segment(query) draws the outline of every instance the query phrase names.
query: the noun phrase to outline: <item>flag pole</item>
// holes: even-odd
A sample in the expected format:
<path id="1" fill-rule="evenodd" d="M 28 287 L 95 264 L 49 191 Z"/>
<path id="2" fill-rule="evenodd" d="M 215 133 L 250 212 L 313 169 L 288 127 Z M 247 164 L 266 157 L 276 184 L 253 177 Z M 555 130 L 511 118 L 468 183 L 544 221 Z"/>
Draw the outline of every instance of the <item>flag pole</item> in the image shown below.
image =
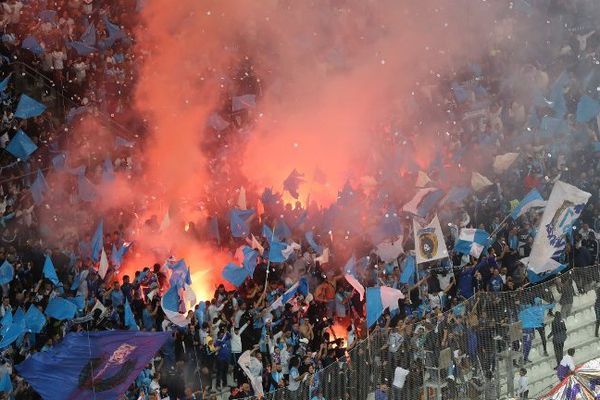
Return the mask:
<path id="1" fill-rule="evenodd" d="M 270 254 L 269 257 L 267 265 L 265 281 L 264 290 L 263 294 L 265 294 L 267 290 L 268 281 L 271 259 Z M 272 232 L 271 239 L 269 243 L 269 254 L 271 250 L 271 244 L 274 239 L 274 232 L 276 224 L 275 225 L 275 221 L 273 227 Z"/>

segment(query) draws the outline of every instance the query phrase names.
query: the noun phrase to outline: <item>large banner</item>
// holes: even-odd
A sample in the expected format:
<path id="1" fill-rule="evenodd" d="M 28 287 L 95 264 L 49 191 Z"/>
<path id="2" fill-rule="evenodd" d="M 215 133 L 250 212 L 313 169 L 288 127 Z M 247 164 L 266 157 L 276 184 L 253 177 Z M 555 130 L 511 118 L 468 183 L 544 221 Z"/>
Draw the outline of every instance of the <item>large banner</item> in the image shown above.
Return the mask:
<path id="1" fill-rule="evenodd" d="M 413 226 L 416 255 L 417 264 L 449 257 L 448 254 L 443 234 L 438 217 L 435 215 L 431 222 L 427 225 L 423 227 L 413 218 Z"/>
<path id="2" fill-rule="evenodd" d="M 59 343 L 48 351 L 36 353 L 16 366 L 16 370 L 35 390 L 44 400 L 69 400 L 84 399 L 111 400 L 119 398 L 123 394 L 169 337 L 170 333 L 164 332 L 104 331 L 100 332 L 86 332 L 70 333 Z"/>
<path id="3" fill-rule="evenodd" d="M 528 261 L 528 266 L 530 270 L 538 274 L 551 270 L 557 264 L 550 259 L 560 256 L 564 250 L 566 245 L 566 233 L 572 229 L 573 225 L 580 215 L 591 195 L 591 194 L 581 190 L 576 187 L 560 181 L 557 181 L 554 186 L 544 212 Z"/>

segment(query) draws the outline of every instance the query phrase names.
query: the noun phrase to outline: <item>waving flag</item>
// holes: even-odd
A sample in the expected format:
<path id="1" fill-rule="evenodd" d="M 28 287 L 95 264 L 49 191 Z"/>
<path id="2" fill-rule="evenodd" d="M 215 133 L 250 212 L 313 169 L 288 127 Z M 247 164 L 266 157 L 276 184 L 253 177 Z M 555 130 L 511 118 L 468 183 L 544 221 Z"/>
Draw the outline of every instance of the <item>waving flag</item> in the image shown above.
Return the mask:
<path id="1" fill-rule="evenodd" d="M 96 29 L 94 24 L 88 23 L 87 27 L 83 34 L 82 34 L 80 38 L 80 42 L 86 45 L 90 46 L 94 46 L 96 43 Z"/>
<path id="2" fill-rule="evenodd" d="M 271 262 L 279 263 L 284 262 L 288 259 L 283 253 L 286 249 L 288 247 L 286 243 L 273 240 L 269 246 L 269 253 L 268 257 Z"/>
<path id="3" fill-rule="evenodd" d="M 542 217 L 539 231 L 535 237 L 530 255 L 527 260 L 528 268 L 533 272 L 537 274 L 553 269 L 557 267 L 556 262 L 552 263 L 550 260 L 561 255 L 565 248 L 566 244 L 565 236 L 567 232 L 571 231 L 574 224 L 580 215 L 589 199 L 591 194 L 581 190 L 576 187 L 558 180 L 554 186 Z"/>
<path id="4" fill-rule="evenodd" d="M 507 153 L 502 155 L 497 155 L 494 160 L 493 167 L 495 173 L 498 174 L 502 173 L 508 169 L 515 161 L 518 157 L 520 153 Z"/>
<path id="5" fill-rule="evenodd" d="M 246 94 L 248 95 L 236 96 L 232 98 L 232 111 L 235 112 L 243 110 L 250 109 L 256 107 L 256 96 L 252 94 Z"/>
<path id="6" fill-rule="evenodd" d="M 394 241 L 384 241 L 377 245 L 376 249 L 376 253 L 382 261 L 386 262 L 392 262 L 396 260 L 404 251 L 403 244 L 403 236 Z"/>
<path id="7" fill-rule="evenodd" d="M 257 250 L 260 255 L 262 256 L 264 252 L 264 248 L 259 242 L 253 234 L 251 236 L 251 240 L 250 244 L 252 248 L 253 249 Z"/>
<path id="8" fill-rule="evenodd" d="M 422 217 L 426 217 L 442 198 L 444 194 L 442 190 L 435 188 L 424 188 L 418 190 L 413 199 L 403 206 L 402 210 L 409 213 Z"/>
<path id="9" fill-rule="evenodd" d="M 169 281 L 171 286 L 184 287 L 185 284 L 190 285 L 192 284 L 190 271 L 188 267 L 183 259 L 181 259 L 174 264 L 168 266 L 171 270 L 171 276 Z"/>
<path id="10" fill-rule="evenodd" d="M 458 240 L 455 244 L 454 249 L 457 252 L 463 254 L 470 255 L 477 258 L 481 255 L 482 251 L 489 246 L 489 236 L 487 232 L 483 230 L 477 229 L 463 228 L 460 232 Z"/>
<path id="11" fill-rule="evenodd" d="M 345 274 L 344 276 L 348 283 L 358 292 L 360 297 L 360 301 L 363 301 L 365 293 L 365 289 L 363 285 L 353 276 L 349 274 Z"/>
<path id="12" fill-rule="evenodd" d="M 169 337 L 171 333 L 163 332 L 103 331 L 101 332 L 86 332 L 70 333 L 58 344 L 48 351 L 36 353 L 15 367 L 17 372 L 46 400 L 83 399 L 110 400 L 120 398 Z"/>
<path id="13" fill-rule="evenodd" d="M 298 199 L 299 195 L 298 191 L 300 184 L 304 182 L 304 175 L 297 172 L 295 168 L 286 179 L 283 183 L 284 189 L 290 193 L 294 199 Z"/>
<path id="14" fill-rule="evenodd" d="M 230 227 L 232 236 L 237 237 L 243 237 L 248 235 L 249 231 L 248 223 L 254 214 L 254 210 L 246 210 L 232 209 L 230 213 Z"/>
<path id="15" fill-rule="evenodd" d="M 58 276 L 57 276 L 55 268 L 51 259 L 49 256 L 46 256 L 43 268 L 43 276 L 47 279 L 51 281 L 55 286 L 59 286 L 60 282 Z"/>
<path id="16" fill-rule="evenodd" d="M 22 315 L 22 309 L 18 310 L 11 316 L 10 312 L 6 312 L 5 317 L 2 321 L 2 331 L 1 329 L 2 338 L 0 341 L 0 349 L 3 349 L 7 347 L 17 340 L 20 336 L 24 334 L 26 331 L 25 319 Z M 10 318 L 6 317 L 10 316 Z"/>
<path id="17" fill-rule="evenodd" d="M 78 176 L 78 195 L 80 200 L 87 202 L 92 202 L 96 200 L 98 195 L 97 190 L 95 186 L 91 181 L 83 175 Z"/>
<path id="18" fill-rule="evenodd" d="M 44 50 L 39 43 L 36 38 L 31 35 L 28 35 L 22 42 L 21 47 L 30 51 L 36 55 L 40 56 L 40 55 L 44 53 Z"/>
<path id="19" fill-rule="evenodd" d="M 323 248 L 315 242 L 314 238 L 314 234 L 313 231 L 307 231 L 305 234 L 305 238 L 312 249 L 318 254 L 322 254 Z"/>
<path id="20" fill-rule="evenodd" d="M 42 312 L 33 304 L 31 304 L 28 310 L 25 315 L 25 320 L 26 328 L 30 330 L 31 332 L 36 333 L 40 333 L 45 325 L 46 323 L 46 318 Z"/>
<path id="21" fill-rule="evenodd" d="M 0 82 L 0 93 L 4 92 L 8 87 L 8 85 L 10 81 L 11 75 L 9 74 L 6 78 L 1 81 Z"/>
<path id="22" fill-rule="evenodd" d="M 66 299 L 59 297 L 55 297 L 50 300 L 46 308 L 45 313 L 48 317 L 54 318 L 58 320 L 66 320 L 73 319 L 77 312 L 77 305 L 70 301 Z"/>
<path id="23" fill-rule="evenodd" d="M 462 204 L 465 199 L 472 193 L 472 189 L 468 187 L 452 187 L 446 196 L 442 199 L 441 203 L 442 205 L 451 204 L 458 205 Z"/>
<path id="24" fill-rule="evenodd" d="M 257 263 L 258 253 L 248 246 L 243 246 L 243 261 L 242 265 L 248 272 L 251 278 L 253 276 Z"/>
<path id="25" fill-rule="evenodd" d="M 542 327 L 544 324 L 545 311 L 550 310 L 554 308 L 554 304 L 541 304 L 537 303 L 539 304 L 529 306 L 522 308 L 518 315 L 519 320 L 522 322 L 522 329 L 537 328 Z"/>
<path id="26" fill-rule="evenodd" d="M 30 189 L 34 202 L 39 205 L 43 200 L 44 193 L 49 189 L 46 181 L 40 169 L 38 169 L 35 181 L 31 185 Z"/>
<path id="27" fill-rule="evenodd" d="M 418 264 L 448 257 L 448 254 L 443 234 L 438 217 L 436 215 L 427 226 L 421 226 L 420 223 L 413 219 L 413 229 L 416 253 L 416 259 Z"/>
<path id="28" fill-rule="evenodd" d="M 546 203 L 537 189 L 532 189 L 518 204 L 512 211 L 510 215 L 513 220 L 515 220 L 521 216 L 527 213 L 530 209 L 540 207 L 545 207 Z"/>
<path id="29" fill-rule="evenodd" d="M 36 151 L 38 147 L 37 147 L 25 133 L 20 128 L 7 146 L 6 150 L 15 157 L 21 160 L 27 160 L 32 153 Z"/>
<path id="30" fill-rule="evenodd" d="M 22 94 L 19 101 L 14 115 L 16 118 L 25 119 L 38 116 L 42 114 L 45 111 L 46 107 L 45 105 L 30 97 L 25 94 Z"/>
<path id="31" fill-rule="evenodd" d="M 417 269 L 415 256 L 409 255 L 405 260 L 404 264 L 400 278 L 400 282 L 404 284 L 414 285 L 416 282 L 416 278 L 415 280 Z"/>
<path id="32" fill-rule="evenodd" d="M 493 184 L 489 179 L 482 175 L 477 172 L 473 171 L 471 177 L 471 185 L 474 191 L 478 192 L 488 187 L 493 185 Z"/>
<path id="33" fill-rule="evenodd" d="M 100 259 L 98 269 L 98 273 L 101 278 L 104 279 L 108 270 L 109 264 L 107 256 L 105 251 L 103 247 L 101 249 Z"/>
<path id="34" fill-rule="evenodd" d="M 303 296 L 307 296 L 309 291 L 308 283 L 305 278 L 301 278 L 301 279 L 288 289 L 285 293 L 272 303 L 271 309 L 276 309 L 282 307 L 295 297 L 299 293 L 303 295 Z"/>
<path id="35" fill-rule="evenodd" d="M 207 124 L 213 129 L 217 131 L 222 131 L 226 129 L 230 126 L 230 123 L 227 121 L 217 113 L 213 111 L 209 116 L 207 120 Z"/>
<path id="36" fill-rule="evenodd" d="M 403 293 L 399 290 L 384 286 L 379 287 L 371 287 L 366 289 L 366 302 L 367 324 L 369 328 L 376 323 L 383 313 L 385 309 L 389 308 L 392 311 L 398 309 L 398 300 L 404 298 Z"/>
<path id="37" fill-rule="evenodd" d="M 161 300 L 161 306 L 165 315 L 171 322 L 180 327 L 184 327 L 188 325 L 190 321 L 185 317 L 187 316 L 181 312 L 186 310 L 184 299 L 185 299 L 185 288 L 180 288 L 176 286 L 172 286 L 164 295 Z M 182 291 L 184 296 L 181 296 Z"/>
<path id="38" fill-rule="evenodd" d="M 99 260 L 101 249 L 103 249 L 103 220 L 100 221 L 94 234 L 91 241 L 92 254 L 91 255 L 92 260 L 97 261 Z"/>
<path id="39" fill-rule="evenodd" d="M 600 112 L 600 103 L 596 100 L 584 94 L 580 99 L 577 105 L 576 116 L 576 121 L 579 123 L 586 123 L 597 117 Z"/>
<path id="40" fill-rule="evenodd" d="M 280 239 L 274 232 L 270 227 L 265 224 L 263 224 L 262 235 L 265 239 L 266 238 L 269 243 L 274 240 L 279 241 Z"/>
<path id="41" fill-rule="evenodd" d="M 237 288 L 241 286 L 244 282 L 250 275 L 248 270 L 232 262 L 230 262 L 223 268 L 221 276 L 230 283 Z"/>
<path id="42" fill-rule="evenodd" d="M 3 285 L 9 283 L 13 280 L 14 276 L 14 269 L 12 265 L 6 260 L 5 260 L 0 267 L 0 285 Z"/>
<path id="43" fill-rule="evenodd" d="M 276 223 L 275 225 L 274 232 L 275 237 L 277 237 L 283 239 L 291 239 L 292 234 L 290 229 L 287 225 L 283 219 L 279 218 Z"/>
<path id="44" fill-rule="evenodd" d="M 127 298 L 126 297 L 124 308 L 124 325 L 130 330 L 139 330 L 139 328 L 136 322 L 132 311 L 129 302 Z"/>
<path id="45" fill-rule="evenodd" d="M 13 391 L 12 383 L 10 377 L 10 375 L 6 369 L 0 379 L 0 392 L 9 393 Z"/>

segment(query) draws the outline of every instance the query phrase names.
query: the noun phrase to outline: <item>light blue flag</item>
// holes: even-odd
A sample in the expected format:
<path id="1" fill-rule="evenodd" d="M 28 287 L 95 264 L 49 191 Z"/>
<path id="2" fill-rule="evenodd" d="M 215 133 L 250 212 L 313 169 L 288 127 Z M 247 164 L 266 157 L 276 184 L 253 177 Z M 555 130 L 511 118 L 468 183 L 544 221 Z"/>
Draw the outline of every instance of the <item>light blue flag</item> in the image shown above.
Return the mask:
<path id="1" fill-rule="evenodd" d="M 586 123 L 590 121 L 595 118 L 600 112 L 600 103 L 594 99 L 584 94 L 580 99 L 577 105 L 576 116 L 576 121 L 579 123 Z"/>
<path id="2" fill-rule="evenodd" d="M 39 17 L 42 22 L 47 22 L 54 23 L 57 15 L 57 12 L 54 10 L 43 10 L 39 12 Z"/>
<path id="3" fill-rule="evenodd" d="M 93 184 L 83 175 L 78 176 L 78 195 L 80 200 L 87 202 L 94 202 L 97 198 L 98 192 L 94 184 Z"/>
<path id="4" fill-rule="evenodd" d="M 40 169 L 38 169 L 36 177 L 30 188 L 31 194 L 34 201 L 37 205 L 41 204 L 43 200 L 45 192 L 49 189 L 46 181 L 43 174 Z"/>
<path id="5" fill-rule="evenodd" d="M 5 314 L 0 322 L 0 327 L 1 325 L 0 331 L 0 335 L 4 336 L 9 329 L 12 324 L 13 320 L 13 317 L 11 312 L 5 312 Z"/>
<path id="6" fill-rule="evenodd" d="M 292 234 L 290 229 L 287 225 L 284 220 L 280 218 L 281 219 L 278 219 L 275 225 L 274 232 L 275 236 L 281 239 L 291 239 Z"/>
<path id="7" fill-rule="evenodd" d="M 230 212 L 230 228 L 232 236 L 237 237 L 244 237 L 248 235 L 249 231 L 248 223 L 254 214 L 254 210 L 248 210 L 232 209 Z"/>
<path id="8" fill-rule="evenodd" d="M 75 50 L 79 56 L 86 56 L 91 54 L 97 51 L 97 49 L 85 43 L 77 41 L 68 41 L 66 44 L 68 48 Z"/>
<path id="9" fill-rule="evenodd" d="M 300 184 L 304 182 L 304 175 L 299 173 L 295 168 L 290 174 L 284 181 L 283 184 L 284 190 L 287 190 L 291 194 L 294 199 L 298 199 L 299 195 L 298 190 Z"/>
<path id="10" fill-rule="evenodd" d="M 232 111 L 235 112 L 243 110 L 250 109 L 256 107 L 256 96 L 252 94 L 247 94 L 249 95 L 236 96 L 232 98 Z"/>
<path id="11" fill-rule="evenodd" d="M 14 276 L 14 269 L 12 265 L 11 265 L 6 259 L 0 267 L 0 285 L 3 285 L 9 283 L 13 280 Z"/>
<path id="12" fill-rule="evenodd" d="M 85 307 L 85 300 L 83 296 L 77 296 L 75 297 L 68 297 L 65 299 L 69 301 L 72 303 L 76 306 L 78 311 L 82 311 Z"/>
<path id="13" fill-rule="evenodd" d="M 537 304 L 535 305 L 531 305 L 521 309 L 518 315 L 519 320 L 522 322 L 522 328 L 526 329 L 542 327 L 544 323 L 545 313 L 546 310 L 550 310 L 555 306 L 552 304 Z"/>
<path id="14" fill-rule="evenodd" d="M 0 82 L 0 92 L 4 92 L 8 87 L 8 85 L 10 81 L 11 75 L 8 75 L 5 79 Z"/>
<path id="15" fill-rule="evenodd" d="M 127 252 L 131 246 L 133 242 L 128 242 L 130 243 L 123 243 L 123 244 L 119 249 L 115 249 L 117 248 L 113 242 L 112 248 L 111 255 L 111 261 L 115 266 L 117 269 L 120 268 L 124 256 Z"/>
<path id="16" fill-rule="evenodd" d="M 383 313 L 384 309 L 381 297 L 380 289 L 378 288 L 369 287 L 366 291 L 366 304 L 367 326 L 369 328 L 374 325 Z"/>
<path id="17" fill-rule="evenodd" d="M 540 127 L 540 131 L 543 135 L 548 137 L 552 137 L 560 133 L 566 132 L 568 129 L 568 125 L 565 119 L 559 118 L 555 118 L 547 116 L 544 116 L 541 121 Z"/>
<path id="18" fill-rule="evenodd" d="M 314 239 L 314 235 L 313 231 L 307 231 L 305 234 L 305 238 L 310 246 L 317 254 L 321 255 L 323 251 L 323 250 L 322 246 L 318 245 Z"/>
<path id="19" fill-rule="evenodd" d="M 139 328 L 136 322 L 128 300 L 129 299 L 126 299 L 124 307 L 124 323 L 126 327 L 130 330 L 139 330 Z"/>
<path id="20" fill-rule="evenodd" d="M 208 229 L 209 237 L 216 240 L 219 245 L 220 241 L 220 235 L 217 216 L 216 215 L 209 218 L 208 227 Z"/>
<path id="21" fill-rule="evenodd" d="M 92 250 L 91 257 L 96 262 L 99 260 L 102 248 L 103 248 L 103 220 L 100 220 L 96 230 L 92 238 L 91 245 L 91 252 Z"/>
<path id="22" fill-rule="evenodd" d="M 42 114 L 46 109 L 45 105 L 30 97 L 24 94 L 22 94 L 19 101 L 14 115 L 16 118 L 25 119 L 38 116 Z"/>
<path id="23" fill-rule="evenodd" d="M 70 290 L 74 291 L 78 289 L 81 283 L 81 272 L 80 272 L 76 274 L 71 285 Z"/>
<path id="24" fill-rule="evenodd" d="M 266 238 L 269 243 L 271 243 L 271 241 L 278 241 L 280 240 L 274 232 L 268 225 L 264 224 L 263 223 L 262 235 L 265 239 Z"/>
<path id="25" fill-rule="evenodd" d="M 489 234 L 485 230 L 467 228 L 463 228 L 460 232 L 459 237 L 454 247 L 455 251 L 461 254 L 471 255 L 476 258 L 479 258 L 484 249 L 490 246 L 490 242 Z"/>
<path id="26" fill-rule="evenodd" d="M 90 46 L 94 46 L 96 43 L 96 29 L 94 24 L 92 24 L 88 23 L 88 25 L 86 29 L 80 38 L 80 42 L 86 45 Z"/>
<path id="27" fill-rule="evenodd" d="M 221 117 L 218 113 L 214 112 L 209 115 L 209 116 L 207 120 L 207 124 L 213 129 L 217 131 L 222 131 L 228 128 L 230 124 L 230 123 Z"/>
<path id="28" fill-rule="evenodd" d="M 79 107 L 74 107 L 69 110 L 66 117 L 67 124 L 71 124 L 74 118 L 85 113 L 88 109 L 86 106 L 81 106 Z"/>
<path id="29" fill-rule="evenodd" d="M 237 288 L 241 286 L 244 282 L 250 275 L 249 271 L 243 268 L 232 262 L 230 262 L 223 268 L 221 276 L 230 283 Z"/>
<path id="30" fill-rule="evenodd" d="M 176 286 L 181 288 L 185 286 L 185 284 L 190 285 L 192 284 L 190 271 L 188 267 L 183 259 L 182 259 L 173 264 L 167 266 L 171 269 L 170 286 Z"/>
<path id="31" fill-rule="evenodd" d="M 58 276 L 57 276 L 55 268 L 51 259 L 49 256 L 46 256 L 43 268 L 43 276 L 47 279 L 51 281 L 55 286 L 59 286 L 60 282 Z"/>
<path id="32" fill-rule="evenodd" d="M 120 147 L 133 148 L 135 143 L 136 142 L 129 141 L 119 136 L 116 136 L 115 141 L 115 147 Z"/>
<path id="33" fill-rule="evenodd" d="M 162 308 L 168 311 L 179 312 L 179 307 L 181 303 L 181 299 L 179 294 L 179 290 L 176 286 L 172 286 L 164 295 L 161 301 Z"/>
<path id="34" fill-rule="evenodd" d="M 515 208 L 511 213 L 512 220 L 515 220 L 521 216 L 527 213 L 530 209 L 538 207 L 545 207 L 546 203 L 541 195 L 537 189 L 532 189 Z"/>
<path id="35" fill-rule="evenodd" d="M 445 197 L 442 199 L 441 204 L 443 205 L 448 204 L 461 205 L 468 196 L 472 193 L 472 189 L 468 187 L 452 187 Z"/>
<path id="36" fill-rule="evenodd" d="M 13 391 L 12 383 L 10 378 L 10 374 L 6 371 L 5 371 L 0 379 L 0 392 L 2 392 L 9 393 Z"/>
<path id="37" fill-rule="evenodd" d="M 12 155 L 21 160 L 27 160 L 32 153 L 36 151 L 38 147 L 34 144 L 24 131 L 20 129 L 11 140 L 5 149 Z"/>
<path id="38" fill-rule="evenodd" d="M 533 272 L 529 267 L 527 270 L 527 276 L 528 280 L 532 283 L 537 283 L 542 281 L 548 278 L 553 277 L 567 268 L 569 264 L 561 264 L 557 263 L 558 265 L 554 270 L 538 273 Z"/>
<path id="39" fill-rule="evenodd" d="M 405 284 L 414 285 L 416 281 L 415 282 L 416 272 L 416 267 L 415 256 L 409 255 L 405 260 L 404 267 L 401 274 L 400 278 L 400 282 Z"/>
<path id="40" fill-rule="evenodd" d="M 454 81 L 451 85 L 451 89 L 457 102 L 459 103 L 463 103 L 464 102 L 468 99 L 469 95 L 469 91 L 466 89 L 461 85 L 455 82 Z"/>
<path id="41" fill-rule="evenodd" d="M 26 329 L 24 317 L 19 316 L 15 311 L 15 315 L 12 316 L 12 320 L 10 324 L 6 330 L 4 324 L 2 327 L 2 338 L 0 342 L 0 349 L 3 349 L 7 347 L 17 340 L 21 335 L 25 333 Z"/>
<path id="42" fill-rule="evenodd" d="M 288 259 L 283 254 L 283 252 L 287 247 L 286 243 L 281 242 L 274 240 L 269 244 L 269 255 L 268 255 L 270 262 L 280 263 L 285 261 Z"/>
<path id="43" fill-rule="evenodd" d="M 59 297 L 53 297 L 49 302 L 46 308 L 45 313 L 48 317 L 54 318 L 58 320 L 69 320 L 74 318 L 77 312 L 77 306 L 72 302 L 63 298 Z"/>
<path id="44" fill-rule="evenodd" d="M 107 15 L 103 16 L 103 21 L 106 28 L 108 34 L 110 38 L 114 41 L 126 38 L 125 34 L 120 27 L 113 23 L 109 21 Z"/>
<path id="45" fill-rule="evenodd" d="M 25 321 L 27 329 L 34 333 L 40 333 L 44 327 L 46 323 L 46 318 L 42 312 L 33 304 L 31 304 L 25 316 Z"/>
<path id="46" fill-rule="evenodd" d="M 36 55 L 40 55 L 44 53 L 44 50 L 39 43 L 36 38 L 30 35 L 29 34 L 22 42 L 21 47 L 30 51 Z"/>
<path id="47" fill-rule="evenodd" d="M 243 251 L 244 258 L 243 261 L 243 266 L 248 272 L 250 277 L 253 277 L 257 262 L 258 253 L 255 250 L 248 246 L 244 246 Z"/>
<path id="48" fill-rule="evenodd" d="M 55 170 L 60 171 L 64 170 L 65 169 L 66 161 L 66 154 L 64 153 L 60 153 L 52 158 L 52 164 Z"/>
<path id="49" fill-rule="evenodd" d="M 275 309 L 282 307 L 295 297 L 299 293 L 306 297 L 309 291 L 309 287 L 306 278 L 302 278 L 293 285 L 281 296 L 276 300 L 272 304 L 270 308 Z"/>
<path id="50" fill-rule="evenodd" d="M 105 182 L 111 182 L 115 180 L 115 175 L 112 161 L 110 159 L 106 159 L 103 161 L 102 172 L 102 181 Z"/>

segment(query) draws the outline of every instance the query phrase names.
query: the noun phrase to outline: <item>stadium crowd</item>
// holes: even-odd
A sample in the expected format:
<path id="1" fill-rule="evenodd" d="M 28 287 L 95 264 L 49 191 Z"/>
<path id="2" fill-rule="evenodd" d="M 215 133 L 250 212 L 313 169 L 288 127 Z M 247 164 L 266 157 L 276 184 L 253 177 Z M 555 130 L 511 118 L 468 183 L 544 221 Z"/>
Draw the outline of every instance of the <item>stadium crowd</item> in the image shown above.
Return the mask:
<path id="1" fill-rule="evenodd" d="M 568 273 L 556 281 L 559 299 L 546 290 L 537 291 L 520 259 L 529 256 L 542 213 L 536 208 L 516 218 L 504 218 L 532 188 L 547 198 L 555 180 L 568 182 L 592 194 L 560 261 L 570 269 L 582 269 L 598 262 L 600 164 L 597 114 L 583 122 L 576 117 L 581 96 L 596 97 L 600 86 L 597 70 L 600 42 L 593 17 L 597 7 L 590 1 L 533 2 L 524 10 L 512 10 L 511 19 L 534 24 L 558 23 L 558 32 L 552 29 L 551 46 L 543 39 L 534 60 L 523 56 L 513 49 L 496 46 L 484 58 L 457 67 L 456 77 L 415 95 L 416 104 L 457 123 L 443 142 L 447 151 L 427 173 L 431 186 L 443 186 L 445 169 L 476 170 L 494 177 L 494 184 L 459 195 L 449 187 L 435 209 L 445 231 L 449 258 L 415 266 L 411 215 L 393 214 L 402 229 L 377 226 L 364 232 L 354 232 L 333 216 L 335 210 L 344 217 L 367 204 L 378 212 L 407 203 L 415 191 L 383 200 L 354 184 L 346 184 L 333 207 L 321 208 L 313 204 L 285 204 L 279 193 L 247 193 L 249 200 L 261 199 L 265 214 L 248 222 L 255 239 L 247 243 L 259 252 L 252 274 L 233 290 L 218 285 L 211 299 L 201 299 L 187 315 L 185 325 L 172 322 L 160 303 L 169 288 L 174 262 L 158 259 L 153 266 L 139 266 L 134 274 L 118 274 L 121 262 L 134 262 L 136 249 L 122 219 L 105 217 L 102 244 L 109 268 L 101 273 L 93 242 L 91 220 L 85 232 L 70 233 L 50 242 L 40 218 L 44 204 L 32 196 L 35 171 L 53 168 L 64 142 L 72 139 L 65 133 L 80 114 L 111 115 L 133 131 L 144 129 L 124 115 L 136 74 L 132 30 L 141 1 L 55 0 L 54 5 L 10 0 L 2 2 L 2 79 L 9 77 L 17 61 L 39 71 L 69 98 L 68 112 L 50 107 L 39 116 L 24 119 L 13 116 L 21 93 L 13 75 L 2 92 L 2 128 L 0 144 L 4 149 L 21 129 L 39 149 L 25 163 L 3 150 L 0 171 L 0 265 L 6 261 L 15 269 L 12 281 L 3 284 L 0 318 L 33 306 L 43 312 L 54 297 L 82 298 L 83 302 L 73 318 L 57 319 L 49 316 L 38 332 L 29 331 L 2 349 L 1 373 L 10 375 L 10 383 L 0 383 L 4 398 L 35 399 L 40 397 L 12 367 L 36 352 L 45 352 L 69 332 L 128 329 L 172 332 L 172 337 L 121 398 L 126 399 L 239 399 L 271 393 L 276 399 L 367 399 L 372 382 L 361 377 L 375 369 L 375 399 L 418 399 L 423 393 L 424 369 L 432 365 L 443 348 L 452 348 L 452 365 L 443 398 L 497 398 L 493 352 L 495 336 L 506 336 L 506 323 L 518 321 L 521 305 L 560 304 L 549 330 L 543 324 L 524 330 L 524 368 L 528 361 L 528 347 L 537 331 L 547 352 L 546 336 L 550 334 L 557 365 L 561 364 L 567 333 L 561 320 L 569 316 L 574 297 L 588 292 L 600 277 L 574 274 L 576 291 Z M 364 287 L 387 286 L 404 292 L 396 310 L 386 310 L 370 330 L 365 325 L 365 301 L 344 275 L 351 272 Z M 212 230 L 192 226 L 187 233 L 232 253 L 247 242 L 234 235 L 226 217 Z M 492 233 L 490 244 L 478 258 L 452 250 L 461 229 L 473 227 Z M 289 244 L 298 242 L 284 262 L 268 260 L 274 237 Z M 491 173 L 494 158 L 511 150 L 522 154 L 504 173 Z M 391 127 L 383 127 L 379 133 L 390 143 L 410 148 L 418 138 L 393 136 Z M 415 171 L 393 177 L 399 187 L 416 187 L 420 174 Z M 369 335 L 382 355 L 373 366 L 366 349 L 358 344 Z M 128 165 L 127 145 L 121 147 L 114 166 L 116 171 Z M 307 287 L 274 307 L 287 290 L 300 282 Z M 143 224 L 148 232 L 157 233 L 162 228 L 156 215 Z M 235 135 L 236 117 L 223 111 L 220 116 L 232 126 L 224 134 Z M 102 172 L 101 157 L 89 157 L 86 168 Z M 72 202 L 77 200 L 77 174 L 73 174 Z M 386 188 L 385 177 L 377 182 L 378 188 Z M 47 272 L 48 259 L 57 279 Z M 275 227 L 270 237 L 262 226 Z M 309 241 L 305 234 L 311 229 L 315 237 Z"/>

